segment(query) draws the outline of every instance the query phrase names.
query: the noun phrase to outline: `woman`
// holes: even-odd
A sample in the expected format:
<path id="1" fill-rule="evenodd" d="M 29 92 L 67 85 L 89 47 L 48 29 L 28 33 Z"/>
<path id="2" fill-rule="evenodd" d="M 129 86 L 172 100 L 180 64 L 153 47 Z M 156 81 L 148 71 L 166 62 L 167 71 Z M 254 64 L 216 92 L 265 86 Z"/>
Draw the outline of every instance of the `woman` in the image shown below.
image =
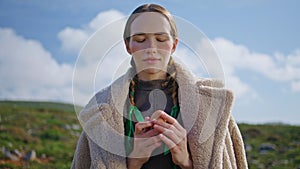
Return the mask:
<path id="1" fill-rule="evenodd" d="M 167 168 L 187 169 L 192 168 L 247 168 L 247 164 L 242 139 L 238 128 L 230 114 L 233 98 L 232 93 L 227 90 L 218 88 L 219 84 L 209 80 L 197 79 L 180 64 L 174 61 L 171 55 L 176 49 L 178 42 L 177 30 L 171 14 L 161 6 L 153 4 L 146 4 L 139 7 L 133 12 L 127 21 L 123 36 L 127 51 L 132 56 L 131 67 L 125 75 L 115 81 L 112 85 L 96 94 L 80 114 L 79 119 L 83 125 L 84 130 L 78 142 L 73 161 L 72 168 L 126 168 L 130 169 Z"/>

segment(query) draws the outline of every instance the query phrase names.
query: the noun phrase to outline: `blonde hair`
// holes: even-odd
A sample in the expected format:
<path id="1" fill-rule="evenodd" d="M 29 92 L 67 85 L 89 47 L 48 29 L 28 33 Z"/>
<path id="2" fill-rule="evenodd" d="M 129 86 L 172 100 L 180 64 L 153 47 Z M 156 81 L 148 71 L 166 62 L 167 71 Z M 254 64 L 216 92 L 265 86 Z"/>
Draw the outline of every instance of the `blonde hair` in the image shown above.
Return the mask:
<path id="1" fill-rule="evenodd" d="M 130 30 L 132 22 L 137 18 L 139 13 L 150 12 L 156 12 L 162 14 L 168 21 L 170 25 L 171 29 L 170 33 L 171 35 L 174 39 L 178 37 L 178 34 L 175 22 L 172 16 L 169 11 L 168 11 L 163 7 L 159 5 L 155 4 L 145 4 L 138 7 L 132 12 L 127 21 L 125 27 L 123 34 L 123 39 L 128 42 L 130 38 Z"/>

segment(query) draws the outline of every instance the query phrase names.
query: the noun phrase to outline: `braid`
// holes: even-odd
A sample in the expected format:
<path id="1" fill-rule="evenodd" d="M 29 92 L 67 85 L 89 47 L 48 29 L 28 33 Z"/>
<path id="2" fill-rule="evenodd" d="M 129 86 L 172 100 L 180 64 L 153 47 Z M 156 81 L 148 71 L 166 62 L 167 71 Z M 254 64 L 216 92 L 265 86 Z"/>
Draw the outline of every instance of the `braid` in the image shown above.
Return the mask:
<path id="1" fill-rule="evenodd" d="M 135 96 L 134 92 L 135 94 L 135 89 L 137 81 L 137 76 L 136 74 L 132 80 L 131 79 L 129 90 L 129 94 L 130 104 L 133 106 L 135 106 L 134 98 Z"/>
<path id="2" fill-rule="evenodd" d="M 164 87 L 170 84 L 171 85 L 170 92 L 172 92 L 171 96 L 173 101 L 173 104 L 176 105 L 178 104 L 178 95 L 177 88 L 178 90 L 178 85 L 175 79 L 176 77 L 176 69 L 175 67 L 173 58 L 171 57 L 169 61 L 168 67 L 167 70 L 168 73 L 167 74 L 166 81 L 161 85 Z"/>
<path id="3" fill-rule="evenodd" d="M 131 81 L 130 83 L 129 90 L 129 98 L 131 106 L 135 106 L 134 98 L 135 96 L 135 89 L 137 81 L 137 77 L 138 78 L 136 74 Z M 134 72 L 136 72 L 136 68 L 133 58 L 131 58 L 131 62 L 130 63 L 132 67 Z"/>

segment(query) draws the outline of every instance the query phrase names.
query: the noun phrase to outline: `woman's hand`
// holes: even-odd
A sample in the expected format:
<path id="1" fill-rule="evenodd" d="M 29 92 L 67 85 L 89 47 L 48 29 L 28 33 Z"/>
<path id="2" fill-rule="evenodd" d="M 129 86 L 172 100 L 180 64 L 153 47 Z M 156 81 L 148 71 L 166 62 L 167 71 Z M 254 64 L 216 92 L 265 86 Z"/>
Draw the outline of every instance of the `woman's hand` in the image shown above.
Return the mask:
<path id="1" fill-rule="evenodd" d="M 162 144 L 161 140 L 160 139 L 157 135 L 159 134 L 156 130 L 152 129 L 153 123 L 151 122 L 149 117 L 146 117 L 144 122 L 140 122 L 136 123 L 135 127 L 134 140 L 134 144 L 133 149 L 129 156 L 127 160 L 129 169 L 137 168 L 141 168 L 142 165 L 148 161 L 153 151 L 154 150 Z"/>
<path id="2" fill-rule="evenodd" d="M 188 153 L 187 143 L 186 130 L 179 124 L 177 120 L 170 116 L 166 113 L 162 111 L 158 110 L 161 114 L 160 115 L 161 118 L 165 120 L 165 122 L 157 120 L 153 120 L 153 124 L 154 124 L 153 128 L 159 132 L 160 132 L 159 136 L 162 141 L 168 146 L 172 155 L 172 159 L 175 164 L 180 166 L 183 169 L 189 169 L 193 167 L 189 152 Z"/>

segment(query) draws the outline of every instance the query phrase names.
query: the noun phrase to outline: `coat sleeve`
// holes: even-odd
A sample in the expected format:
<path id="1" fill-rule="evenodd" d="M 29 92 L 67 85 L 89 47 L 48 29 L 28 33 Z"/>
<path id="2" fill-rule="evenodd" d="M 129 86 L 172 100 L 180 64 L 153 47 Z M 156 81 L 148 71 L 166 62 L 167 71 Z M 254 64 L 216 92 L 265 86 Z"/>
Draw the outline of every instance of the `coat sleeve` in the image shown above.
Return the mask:
<path id="1" fill-rule="evenodd" d="M 246 156 L 243 139 L 239 129 L 236 122 L 235 121 L 231 115 L 228 126 L 228 131 L 225 140 L 225 149 L 223 153 L 223 158 L 224 164 L 223 162 L 223 167 L 227 168 L 228 167 L 232 168 L 247 169 L 248 167 Z M 227 161 L 231 161 L 230 162 L 228 165 Z"/>
<path id="2" fill-rule="evenodd" d="M 85 132 L 82 132 L 82 133 L 78 141 L 74 156 L 72 163 L 71 169 L 89 169 L 91 165 L 90 150 L 88 140 Z"/>

